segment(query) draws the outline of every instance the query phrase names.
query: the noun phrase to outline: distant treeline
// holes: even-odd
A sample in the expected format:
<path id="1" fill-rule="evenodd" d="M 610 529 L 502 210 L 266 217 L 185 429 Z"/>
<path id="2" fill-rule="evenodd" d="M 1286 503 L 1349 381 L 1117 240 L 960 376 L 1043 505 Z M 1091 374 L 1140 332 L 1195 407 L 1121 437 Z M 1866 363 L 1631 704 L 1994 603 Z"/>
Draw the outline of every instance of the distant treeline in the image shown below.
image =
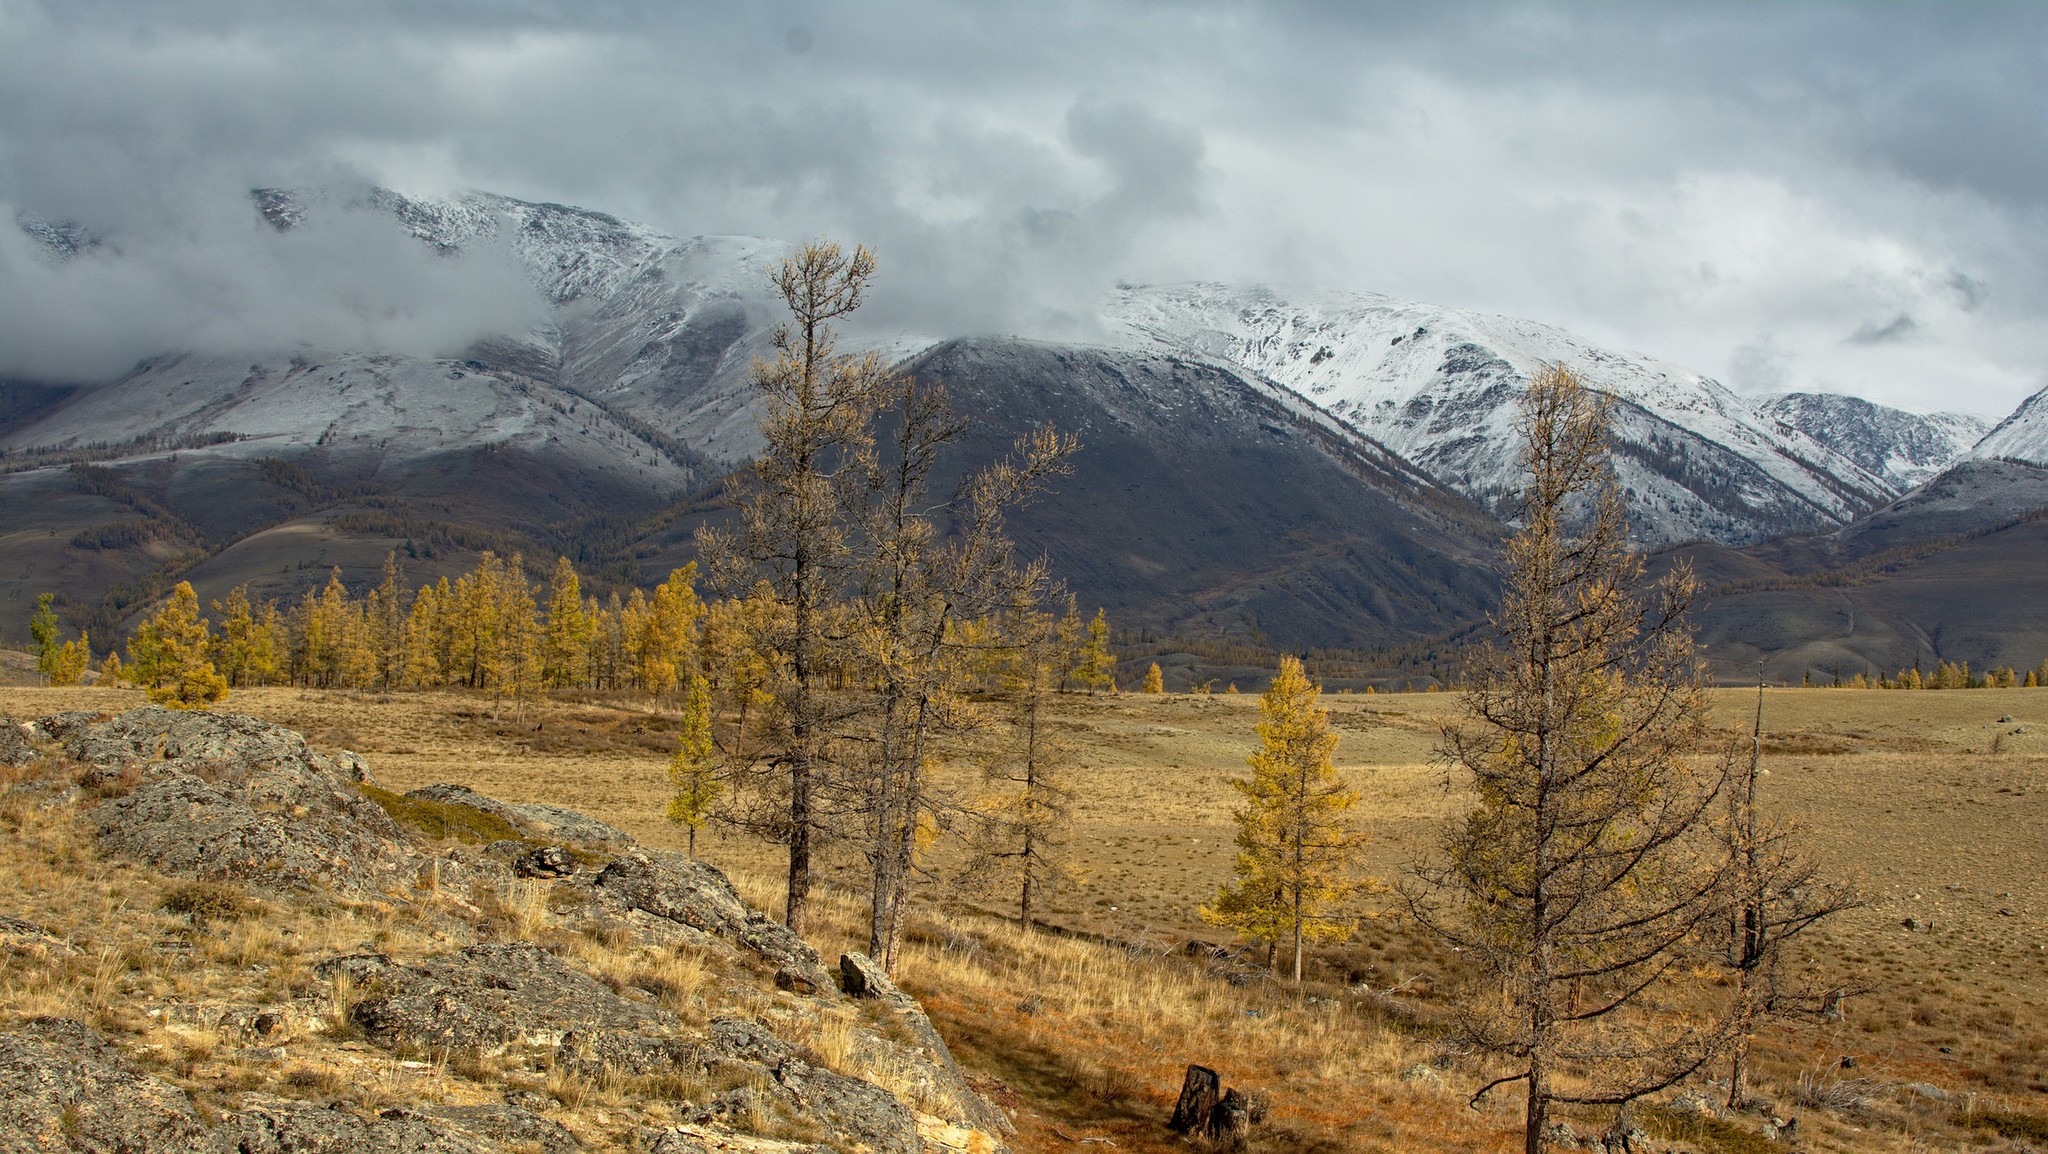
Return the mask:
<path id="1" fill-rule="evenodd" d="M 246 439 L 243 434 L 231 432 L 213 432 L 201 434 L 147 434 L 121 442 L 97 441 L 76 445 L 31 447 L 12 451 L 0 448 L 0 475 L 53 466 L 115 459 L 150 453 L 203 448 Z"/>
<path id="2" fill-rule="evenodd" d="M 1855 585 L 1895 572 L 1905 567 L 2018 526 L 2048 520 L 2048 505 L 1974 529 L 1925 542 L 1885 550 L 1853 563 L 1812 573 L 1725 582 L 1710 588 L 1709 596 L 1717 597 L 1764 591 L 1827 588 Z"/>

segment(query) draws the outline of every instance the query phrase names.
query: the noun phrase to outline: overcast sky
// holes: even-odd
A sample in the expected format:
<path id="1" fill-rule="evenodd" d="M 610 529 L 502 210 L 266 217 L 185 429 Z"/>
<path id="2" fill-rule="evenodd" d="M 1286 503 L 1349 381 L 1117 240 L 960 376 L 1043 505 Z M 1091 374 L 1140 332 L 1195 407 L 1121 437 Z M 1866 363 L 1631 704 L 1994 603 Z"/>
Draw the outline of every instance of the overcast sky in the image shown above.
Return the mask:
<path id="1" fill-rule="evenodd" d="M 379 339 L 430 341 L 521 305 L 473 277 L 460 283 L 371 239 L 331 238 L 326 251 L 259 251 L 245 196 L 251 186 L 371 180 L 419 195 L 473 188 L 600 208 L 672 231 L 866 240 L 882 255 L 876 308 L 934 329 L 1055 332 L 1119 280 L 1225 279 L 1335 286 L 1534 318 L 1702 371 L 1746 392 L 1825 388 L 1901 405 L 1999 416 L 2048 381 L 2048 8 L 2032 3 L 1062 3 L 696 3 L 650 0 L 0 0 L 0 203 L 48 219 L 77 219 L 121 243 L 125 260 L 55 275 L 13 238 L 0 240 L 0 370 L 45 372 L 122 363 L 199 331 L 318 341 L 347 338 L 367 296 L 389 292 Z"/>

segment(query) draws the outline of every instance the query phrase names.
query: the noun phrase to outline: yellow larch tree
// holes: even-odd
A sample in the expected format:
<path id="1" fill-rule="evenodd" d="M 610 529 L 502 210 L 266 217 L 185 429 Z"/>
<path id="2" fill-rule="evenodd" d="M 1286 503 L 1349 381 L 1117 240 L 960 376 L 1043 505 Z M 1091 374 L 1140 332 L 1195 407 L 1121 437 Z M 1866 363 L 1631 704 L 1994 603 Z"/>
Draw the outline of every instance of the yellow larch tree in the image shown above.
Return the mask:
<path id="1" fill-rule="evenodd" d="M 126 675 L 147 691 L 151 699 L 174 709 L 203 708 L 225 697 L 229 687 L 208 658 L 211 640 L 209 622 L 199 615 L 197 597 L 189 582 L 179 582 L 160 612 L 140 626 L 128 644 L 130 660 Z"/>

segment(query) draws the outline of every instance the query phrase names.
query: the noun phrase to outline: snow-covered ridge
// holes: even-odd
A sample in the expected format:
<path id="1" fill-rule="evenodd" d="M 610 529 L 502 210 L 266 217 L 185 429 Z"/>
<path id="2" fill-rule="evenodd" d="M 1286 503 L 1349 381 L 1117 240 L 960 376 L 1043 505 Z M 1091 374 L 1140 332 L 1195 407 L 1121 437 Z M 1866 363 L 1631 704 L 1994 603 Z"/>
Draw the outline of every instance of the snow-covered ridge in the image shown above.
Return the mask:
<path id="1" fill-rule="evenodd" d="M 1980 440 L 1973 448 L 1971 456 L 1981 459 L 1999 459 L 2020 461 L 2048 468 L 2048 387 L 2031 396 Z"/>
<path id="2" fill-rule="evenodd" d="M 1319 291 L 1281 293 L 1268 288 L 1197 284 L 1120 288 L 1108 305 L 1108 319 L 1135 343 L 1189 349 L 1276 382 L 1311 400 L 1484 504 L 1515 491 L 1519 480 L 1513 423 L 1517 395 L 1530 375 L 1545 363 L 1560 362 L 1579 370 L 1590 384 L 1626 403 L 1617 426 L 1617 466 L 1643 540 L 1657 542 L 1702 537 L 1739 541 L 1839 524 L 1896 494 L 1893 485 L 1795 428 L 1767 419 L 1723 385 L 1672 364 L 1594 346 L 1568 332 L 1536 322 L 1404 301 L 1374 294 Z"/>
<path id="3" fill-rule="evenodd" d="M 1972 415 L 1956 413 L 1917 414 L 1876 404 L 1864 399 L 1840 394 L 1795 392 L 1759 398 L 1757 412 L 1803 433 L 1846 456 L 1903 492 L 1919 485 L 1970 454 L 1972 447 L 1986 434 L 1988 423 Z"/>

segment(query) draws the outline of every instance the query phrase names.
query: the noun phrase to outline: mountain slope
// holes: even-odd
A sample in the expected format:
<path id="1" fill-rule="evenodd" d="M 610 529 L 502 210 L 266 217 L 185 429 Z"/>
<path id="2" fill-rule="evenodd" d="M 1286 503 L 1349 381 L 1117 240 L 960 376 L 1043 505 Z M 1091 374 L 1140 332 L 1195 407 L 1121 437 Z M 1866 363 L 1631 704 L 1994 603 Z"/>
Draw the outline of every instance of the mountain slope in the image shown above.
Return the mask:
<path id="1" fill-rule="evenodd" d="M 1903 493 L 1968 455 L 1990 426 L 1980 418 L 1960 413 L 1917 414 L 1878 405 L 1858 397 L 1820 393 L 1787 393 L 1761 399 L 1756 406 L 1758 412 L 1804 434 L 1849 459 Z"/>
<path id="2" fill-rule="evenodd" d="M 1980 459 L 2017 461 L 2048 466 L 2048 387 L 2031 396 L 1980 440 L 1972 450 L 1972 455 Z"/>
<path id="3" fill-rule="evenodd" d="M 1762 419 L 1725 387 L 1676 366 L 1596 347 L 1550 326 L 1364 294 L 1323 292 L 1285 296 L 1268 289 L 1196 284 L 1121 289 L 1108 315 L 1140 344 L 1189 349 L 1285 385 L 1485 505 L 1499 507 L 1519 484 L 1512 421 L 1521 386 L 1540 365 L 1558 361 L 1579 370 L 1591 385 L 1618 398 L 1617 465 L 1640 540 L 1652 544 L 1702 537 L 1736 543 L 1836 526 L 1895 495 L 1892 485 L 1799 431 Z"/>

